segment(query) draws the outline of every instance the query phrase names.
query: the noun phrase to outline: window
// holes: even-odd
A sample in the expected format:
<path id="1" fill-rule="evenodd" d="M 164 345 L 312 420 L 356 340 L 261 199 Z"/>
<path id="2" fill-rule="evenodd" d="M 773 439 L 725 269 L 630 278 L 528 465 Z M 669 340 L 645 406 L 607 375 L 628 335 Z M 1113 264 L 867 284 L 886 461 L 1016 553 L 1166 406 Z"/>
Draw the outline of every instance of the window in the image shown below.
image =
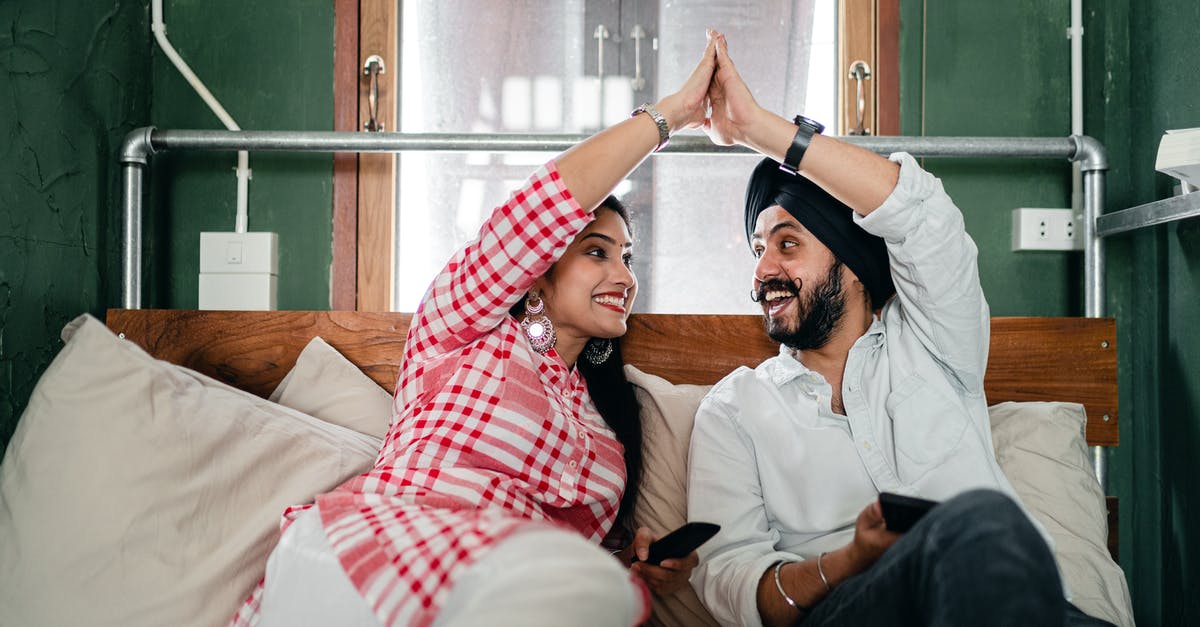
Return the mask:
<path id="1" fill-rule="evenodd" d="M 542 133 L 588 133 L 620 121 L 640 102 L 657 100 L 683 81 L 703 48 L 705 24 L 725 23 L 739 68 L 763 105 L 781 112 L 803 111 L 818 119 L 833 120 L 836 112 L 834 0 L 661 3 L 650 11 L 640 3 L 452 0 L 434 3 L 408 0 L 401 7 L 399 118 L 401 132 Z M 742 207 L 746 178 L 759 158 L 748 156 L 659 155 L 646 161 L 616 192 L 629 204 L 634 223 L 636 269 L 641 285 L 636 311 L 722 313 L 756 311 L 748 297 L 753 262 L 744 239 Z M 453 251 L 474 235 L 487 213 L 553 153 L 405 153 L 399 157 L 395 308 L 415 309 L 430 281 Z"/>
<path id="2" fill-rule="evenodd" d="M 351 9 L 360 26 L 360 64 L 370 53 L 371 36 L 399 51 L 385 80 L 400 81 L 394 97 L 382 86 L 380 102 L 396 116 L 388 131 L 469 133 L 589 133 L 624 118 L 637 103 L 656 100 L 683 81 L 702 47 L 704 27 L 719 24 L 730 37 L 734 59 L 762 104 L 781 113 L 801 112 L 845 130 L 845 113 L 838 108 L 839 75 L 848 53 L 837 41 L 838 21 L 853 21 L 848 6 L 865 0 L 688 1 L 588 0 L 490 2 L 483 0 L 444 0 L 440 2 L 362 0 Z M 648 159 L 616 192 L 631 208 L 636 243 L 635 268 L 642 286 L 635 311 L 710 313 L 756 312 L 748 297 L 753 264 L 744 239 L 742 207 L 745 181 L 757 156 L 662 154 Z M 387 203 L 364 198 L 387 184 L 364 182 L 366 154 L 359 159 L 357 303 L 364 308 L 363 292 L 388 292 L 382 302 L 399 311 L 413 310 L 436 272 L 454 250 L 473 235 L 488 212 L 552 153 L 438 153 L 409 151 L 395 160 L 395 213 Z M 389 15 L 394 27 L 383 26 L 373 12 Z M 875 20 L 875 5 L 888 0 L 869 0 L 868 19 Z M 377 241 L 380 230 L 389 233 L 385 243 Z M 365 101 L 364 83 L 357 94 Z"/>

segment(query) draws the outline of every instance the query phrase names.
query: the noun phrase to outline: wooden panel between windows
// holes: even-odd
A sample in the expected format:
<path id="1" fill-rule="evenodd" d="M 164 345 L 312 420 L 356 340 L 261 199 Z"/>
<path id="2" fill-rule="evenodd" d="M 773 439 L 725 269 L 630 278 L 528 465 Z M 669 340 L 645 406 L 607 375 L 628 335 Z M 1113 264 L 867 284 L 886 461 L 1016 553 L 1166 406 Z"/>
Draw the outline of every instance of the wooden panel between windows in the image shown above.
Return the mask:
<path id="1" fill-rule="evenodd" d="M 395 252 L 394 238 L 395 196 L 397 156 L 393 153 L 363 153 L 359 155 L 358 202 L 357 309 L 367 311 L 388 311 L 392 308 L 393 272 Z M 379 75 L 379 90 L 377 104 L 377 117 L 386 132 L 397 131 L 398 59 L 398 9 L 395 0 L 360 0 L 358 68 L 362 68 L 368 56 L 377 55 L 383 58 L 386 71 Z M 365 78 L 359 82 L 359 120 L 366 122 L 370 117 L 369 102 L 370 81 Z"/>
<path id="2" fill-rule="evenodd" d="M 335 153 L 333 159 L 333 220 L 330 306 L 336 310 L 354 310 L 357 304 L 358 210 L 358 153 Z M 359 130 L 357 88 L 360 72 L 358 61 L 358 0 L 334 0 L 335 28 L 334 75 L 334 130 L 351 132 Z"/>

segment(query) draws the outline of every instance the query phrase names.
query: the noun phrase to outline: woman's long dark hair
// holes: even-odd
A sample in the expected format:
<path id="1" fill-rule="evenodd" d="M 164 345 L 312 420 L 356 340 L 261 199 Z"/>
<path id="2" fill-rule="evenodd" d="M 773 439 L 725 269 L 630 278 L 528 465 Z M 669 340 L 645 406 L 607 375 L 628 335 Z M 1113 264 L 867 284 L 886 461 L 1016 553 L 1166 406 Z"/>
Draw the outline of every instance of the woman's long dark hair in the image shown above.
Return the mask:
<path id="1" fill-rule="evenodd" d="M 617 439 L 623 446 L 626 472 L 626 487 L 621 499 L 616 522 L 618 528 L 630 532 L 634 530 L 632 519 L 642 474 L 643 440 L 640 407 L 633 387 L 624 374 L 624 364 L 619 338 L 612 338 L 612 352 L 606 360 L 598 365 L 593 364 L 582 354 L 575 364 L 587 384 L 589 393 L 599 413 L 609 427 L 615 432 Z M 610 195 L 598 206 L 613 211 L 632 229 L 627 211 L 619 200 Z M 520 316 L 524 310 L 524 300 L 515 304 L 510 311 L 515 316 Z M 603 340 L 594 339 L 589 342 L 598 342 Z"/>
<path id="2" fill-rule="evenodd" d="M 589 393 L 599 412 L 623 446 L 627 479 L 617 518 L 617 525 L 628 531 L 634 531 L 632 519 L 642 472 L 642 424 L 640 418 L 640 405 L 636 397 L 633 386 L 625 377 L 619 337 L 612 341 L 612 353 L 601 365 L 594 365 L 585 358 L 578 359 L 577 365 L 588 386 Z"/>

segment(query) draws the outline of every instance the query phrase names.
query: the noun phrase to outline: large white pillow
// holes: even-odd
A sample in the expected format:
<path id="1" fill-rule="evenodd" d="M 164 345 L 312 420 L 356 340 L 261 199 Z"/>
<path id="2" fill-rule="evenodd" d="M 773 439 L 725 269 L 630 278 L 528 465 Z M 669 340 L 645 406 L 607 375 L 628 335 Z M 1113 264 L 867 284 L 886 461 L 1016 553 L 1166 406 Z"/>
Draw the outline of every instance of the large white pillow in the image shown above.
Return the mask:
<path id="1" fill-rule="evenodd" d="M 132 343 L 117 338 L 99 321 L 85 314 L 62 331 L 66 344 L 37 384 L 0 468 L 0 625 L 225 625 L 263 574 L 266 557 L 277 540 L 280 515 L 287 506 L 305 502 L 372 466 L 380 442 L 240 391 L 192 371 L 153 359 Z"/>
<path id="2" fill-rule="evenodd" d="M 329 422 L 381 439 L 386 435 L 391 421 L 393 397 L 339 352 L 320 337 L 314 337 L 298 356 L 296 363 L 270 396 L 270 400 Z"/>
<path id="3" fill-rule="evenodd" d="M 655 537 L 661 537 L 687 522 L 687 460 L 694 416 L 700 402 L 711 386 L 679 384 L 675 385 L 660 377 L 644 373 L 631 365 L 625 365 L 625 373 L 635 388 L 635 393 L 640 404 L 643 430 L 643 476 L 634 512 L 634 525 L 648 527 Z M 652 616 L 647 625 L 674 627 L 713 626 L 719 625 L 703 605 L 691 585 L 665 597 L 653 596 Z"/>
<path id="4" fill-rule="evenodd" d="M 1082 405 L 1066 403 L 1002 403 L 989 408 L 997 459 L 1023 502 L 1054 538 L 1056 559 L 1076 605 L 1089 614 L 1123 625 L 1133 625 L 1130 601 L 1124 575 L 1107 550 L 1107 519 L 1104 498 L 1087 461 L 1087 447 L 1083 429 L 1086 418 Z M 633 383 L 642 408 L 644 436 L 644 474 L 634 521 L 660 535 L 686 523 L 686 470 L 692 424 L 700 402 L 711 386 L 677 385 L 626 364 L 626 377 Z M 716 625 L 689 586 L 667 599 L 656 599 L 650 624 L 671 626 Z"/>
<path id="5" fill-rule="evenodd" d="M 1082 405 L 1071 403 L 1006 402 L 989 407 L 993 439 L 997 460 L 1025 505 L 1046 528 L 1055 541 L 1055 557 L 1070 591 L 1073 603 L 1088 614 L 1122 626 L 1133 625 L 1131 601 L 1124 573 L 1112 559 L 1107 546 L 1108 532 L 1105 498 L 1093 472 L 1086 444 L 1086 411 Z"/>

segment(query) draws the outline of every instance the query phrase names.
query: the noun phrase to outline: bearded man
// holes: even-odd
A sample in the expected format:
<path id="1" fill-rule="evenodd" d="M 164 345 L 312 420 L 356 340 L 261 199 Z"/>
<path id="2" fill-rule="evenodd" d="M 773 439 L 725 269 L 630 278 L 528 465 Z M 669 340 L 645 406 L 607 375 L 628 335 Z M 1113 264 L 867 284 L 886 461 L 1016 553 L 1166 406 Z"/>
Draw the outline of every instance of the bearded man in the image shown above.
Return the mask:
<path id="1" fill-rule="evenodd" d="M 780 353 L 754 369 L 740 368 L 715 385 L 697 411 L 689 458 L 688 519 L 720 523 L 723 529 L 699 550 L 701 561 L 690 582 L 719 622 L 730 625 L 1036 625 L 1097 624 L 1066 600 L 1046 534 L 1023 510 L 994 456 L 983 382 L 989 345 L 990 315 L 978 277 L 976 246 L 965 231 L 962 215 L 935 178 L 904 152 L 887 158 L 823 135 L 820 124 L 799 116 L 791 122 L 758 106 L 730 61 L 723 36 L 717 42 L 717 72 L 710 87 L 711 120 L 705 131 L 718 143 L 745 145 L 767 156 L 752 173 L 745 200 L 746 235 L 757 261 L 752 296 L 762 307 L 767 333 L 781 344 Z M 903 535 L 888 530 L 878 498 L 885 491 L 942 502 Z"/>

